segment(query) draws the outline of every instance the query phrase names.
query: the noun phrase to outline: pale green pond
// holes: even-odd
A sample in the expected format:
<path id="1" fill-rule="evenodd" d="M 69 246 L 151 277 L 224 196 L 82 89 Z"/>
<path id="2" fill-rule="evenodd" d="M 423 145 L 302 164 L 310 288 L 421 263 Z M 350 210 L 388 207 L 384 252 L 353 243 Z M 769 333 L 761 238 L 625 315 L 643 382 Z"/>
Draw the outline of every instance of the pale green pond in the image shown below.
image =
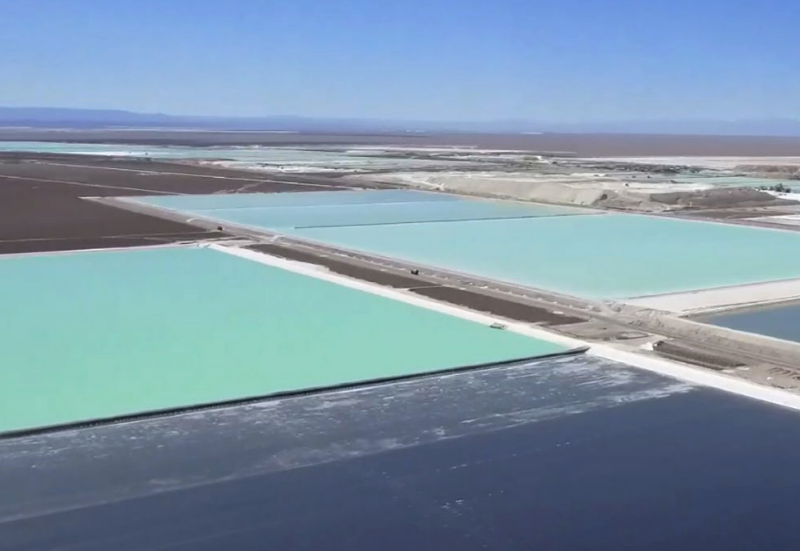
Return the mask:
<path id="1" fill-rule="evenodd" d="M 335 192 L 324 195 L 313 193 L 278 194 L 273 198 L 228 198 L 224 196 L 136 198 L 150 204 L 169 204 L 170 208 L 217 219 L 221 224 L 230 223 L 276 231 L 317 242 L 497 280 L 591 299 L 619 299 L 796 278 L 800 277 L 800 233 L 734 225 L 625 214 L 600 214 L 596 211 L 547 205 L 457 198 L 443 201 L 439 195 L 400 190 L 353 192 L 345 205 Z M 233 200 L 259 208 L 229 208 Z"/>
<path id="2" fill-rule="evenodd" d="M 0 433 L 82 421 L 380 379 L 563 352 L 563 347 L 327 282 L 203 248 L 164 248 L 141 250 L 0 257 L 0 283 L 6 291 L 0 298 Z"/>

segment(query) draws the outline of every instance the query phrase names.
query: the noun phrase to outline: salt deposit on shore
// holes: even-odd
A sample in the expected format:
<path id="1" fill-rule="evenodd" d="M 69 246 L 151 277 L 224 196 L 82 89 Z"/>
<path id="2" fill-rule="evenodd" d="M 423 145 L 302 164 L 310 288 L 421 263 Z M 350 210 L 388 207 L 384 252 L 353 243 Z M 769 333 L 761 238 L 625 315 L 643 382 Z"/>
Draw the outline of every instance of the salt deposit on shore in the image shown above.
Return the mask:
<path id="1" fill-rule="evenodd" d="M 589 161 L 606 162 L 612 161 L 656 165 L 675 165 L 692 166 L 720 170 L 731 170 L 743 165 L 761 166 L 768 166 L 779 165 L 800 167 L 800 156 L 796 157 L 735 157 L 624 157 L 592 158 L 584 159 Z"/>
<path id="2" fill-rule="evenodd" d="M 626 300 L 626 304 L 658 310 L 684 314 L 710 311 L 738 306 L 756 305 L 767 304 L 800 298 L 800 279 L 788 280 L 703 290 L 692 292 L 643 297 Z"/>

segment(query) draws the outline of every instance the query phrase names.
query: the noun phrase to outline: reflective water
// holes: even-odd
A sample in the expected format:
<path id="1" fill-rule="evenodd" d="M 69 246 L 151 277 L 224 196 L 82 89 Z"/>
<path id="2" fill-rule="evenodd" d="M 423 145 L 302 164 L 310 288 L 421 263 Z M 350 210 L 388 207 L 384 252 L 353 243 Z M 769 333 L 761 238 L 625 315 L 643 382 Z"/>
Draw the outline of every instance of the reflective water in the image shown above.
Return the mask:
<path id="1" fill-rule="evenodd" d="M 515 334 L 199 247 L 157 249 L 10 257 L 0 258 L 0 283 L 5 290 L 0 299 L 0 432 L 322 387 L 561 352 L 561 346 Z"/>
<path id="2" fill-rule="evenodd" d="M 541 361 L 526 367 L 494 369 L 341 392 L 293 398 L 240 407 L 0 442 L 0 548 L 44 551 L 66 548 L 74 551 L 164 549 L 184 551 L 249 550 L 459 549 L 606 551 L 738 551 L 794 549 L 800 536 L 797 465 L 800 460 L 800 413 L 707 389 L 691 388 L 640 370 L 592 357 Z"/>
<path id="3" fill-rule="evenodd" d="M 540 204 L 467 199 L 453 195 L 407 190 L 368 191 L 316 192 L 280 194 L 241 194 L 227 195 L 138 197 L 130 201 L 167 208 L 227 222 L 261 228 L 289 228 L 374 225 L 440 221 L 495 219 L 586 214 L 589 210 Z"/>
<path id="4" fill-rule="evenodd" d="M 796 342 L 800 342 L 800 304 L 794 303 L 788 305 L 767 307 L 738 312 L 726 313 L 706 318 L 706 322 L 718 326 Z"/>
<path id="5" fill-rule="evenodd" d="M 598 299 L 618 299 L 796 278 L 800 277 L 800 256 L 789 252 L 800 249 L 800 233 L 734 225 L 625 214 L 598 214 L 594 211 L 554 206 L 464 199 L 428 201 L 442 196 L 410 191 L 351 192 L 347 205 L 323 206 L 340 194 L 335 192 L 322 195 L 314 192 L 277 195 L 275 199 L 214 196 L 145 198 L 140 200 L 181 210 L 181 205 L 203 207 L 189 212 L 226 222 L 271 229 L 315 241 L 412 262 L 576 296 Z M 230 201 L 264 205 L 271 201 L 314 205 L 309 207 L 214 210 L 227 207 Z M 392 203 L 399 192 L 409 202 Z M 389 203 L 380 204 L 385 193 Z"/>
<path id="6" fill-rule="evenodd" d="M 346 247 L 544 289 L 590 298 L 611 299 L 668 293 L 800 277 L 800 256 L 787 251 L 800 249 L 800 233 L 644 216 L 608 214 L 596 216 L 565 216 L 470 222 L 454 222 L 384 226 L 286 230 L 293 235 Z"/>

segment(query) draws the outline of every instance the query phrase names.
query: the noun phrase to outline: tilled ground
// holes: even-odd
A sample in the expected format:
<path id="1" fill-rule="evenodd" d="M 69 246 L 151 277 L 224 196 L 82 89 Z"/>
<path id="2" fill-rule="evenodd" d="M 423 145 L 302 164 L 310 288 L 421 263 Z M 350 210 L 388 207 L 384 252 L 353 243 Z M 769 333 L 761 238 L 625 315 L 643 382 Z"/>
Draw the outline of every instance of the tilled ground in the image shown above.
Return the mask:
<path id="1" fill-rule="evenodd" d="M 0 156 L 0 254 L 136 246 L 220 237 L 224 234 L 103 205 L 83 198 L 162 194 L 197 194 L 243 192 L 281 192 L 346 189 L 345 184 L 332 179 L 316 177 L 287 177 L 277 181 L 267 176 L 188 165 L 153 162 L 106 159 L 90 157 L 77 159 L 60 156 L 23 156 L 7 154 Z"/>

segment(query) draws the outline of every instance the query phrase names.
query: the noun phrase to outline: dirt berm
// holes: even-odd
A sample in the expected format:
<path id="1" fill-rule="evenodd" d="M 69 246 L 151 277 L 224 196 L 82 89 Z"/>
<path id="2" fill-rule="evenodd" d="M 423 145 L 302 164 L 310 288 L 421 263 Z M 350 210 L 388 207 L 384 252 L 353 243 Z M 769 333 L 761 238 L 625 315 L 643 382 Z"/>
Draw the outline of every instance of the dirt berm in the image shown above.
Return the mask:
<path id="1" fill-rule="evenodd" d="M 776 206 L 793 204 L 797 202 L 779 198 L 752 188 L 719 188 L 706 190 L 652 193 L 646 191 L 612 190 L 584 185 L 576 186 L 562 183 L 509 180 L 490 178 L 463 178 L 450 177 L 437 179 L 434 183 L 416 184 L 407 181 L 403 183 L 417 187 L 472 195 L 549 203 L 585 206 L 644 212 L 660 212 L 673 210 Z"/>

